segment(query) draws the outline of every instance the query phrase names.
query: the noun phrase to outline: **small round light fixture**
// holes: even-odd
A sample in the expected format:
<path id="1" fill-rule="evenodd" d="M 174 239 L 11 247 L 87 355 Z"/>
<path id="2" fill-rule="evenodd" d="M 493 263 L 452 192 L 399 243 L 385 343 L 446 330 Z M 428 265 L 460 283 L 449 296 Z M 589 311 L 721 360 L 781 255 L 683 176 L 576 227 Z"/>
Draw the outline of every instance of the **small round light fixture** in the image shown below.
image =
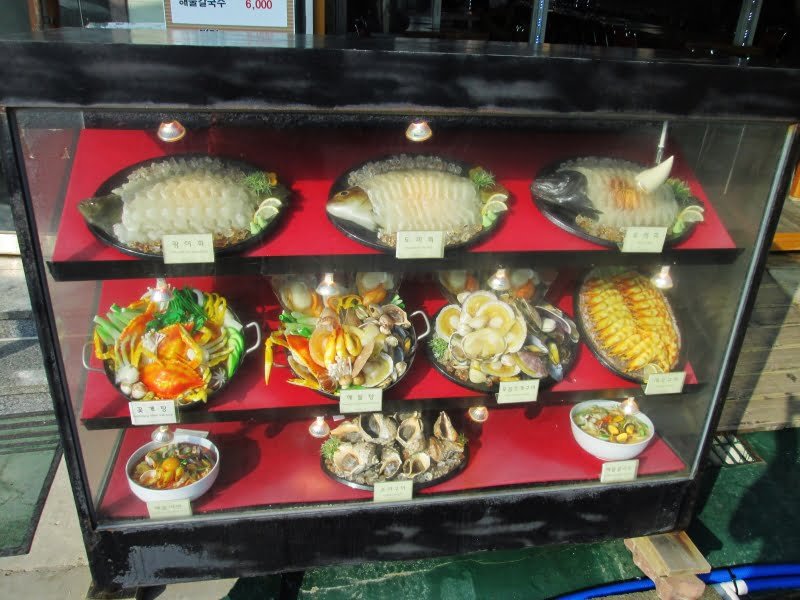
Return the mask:
<path id="1" fill-rule="evenodd" d="M 150 300 L 155 303 L 159 304 L 161 306 L 165 306 L 172 298 L 172 294 L 171 287 L 164 278 L 158 278 L 156 281 L 156 287 L 150 288 Z"/>
<path id="2" fill-rule="evenodd" d="M 154 442 L 165 443 L 171 442 L 174 436 L 167 425 L 161 425 L 152 432 L 151 438 Z"/>
<path id="3" fill-rule="evenodd" d="M 491 290 L 498 292 L 508 292 L 511 288 L 511 283 L 508 274 L 507 269 L 503 268 L 498 268 L 491 277 L 487 280 L 487 284 Z"/>
<path id="4" fill-rule="evenodd" d="M 474 406 L 469 408 L 468 413 L 469 418 L 474 422 L 479 423 L 483 423 L 487 421 L 489 416 L 488 409 L 484 406 Z"/>
<path id="5" fill-rule="evenodd" d="M 632 396 L 627 398 L 619 404 L 622 411 L 624 415 L 634 415 L 640 412 L 638 404 L 635 400 Z"/>
<path id="6" fill-rule="evenodd" d="M 161 122 L 158 128 L 157 135 L 160 140 L 167 143 L 172 143 L 183 139 L 186 134 L 186 130 L 181 123 L 176 120 L 174 120 L 167 122 Z"/>
<path id="7" fill-rule="evenodd" d="M 308 432 L 309 430 L 310 435 L 316 438 L 324 438 L 328 436 L 330 432 L 330 427 L 325 421 L 323 416 L 317 416 L 309 427 Z"/>
<path id="8" fill-rule="evenodd" d="M 327 302 L 330 298 L 342 295 L 343 291 L 342 287 L 335 281 L 334 273 L 330 272 L 331 273 L 324 273 L 321 281 L 314 290 L 322 297 L 323 305 L 327 306 Z"/>
<path id="9" fill-rule="evenodd" d="M 426 141 L 432 137 L 433 133 L 427 121 L 421 120 L 416 120 L 407 127 L 405 135 L 408 140 L 414 142 L 422 142 Z"/>
<path id="10" fill-rule="evenodd" d="M 670 266 L 661 266 L 658 273 L 654 275 L 651 279 L 652 282 L 658 289 L 665 290 L 671 289 L 673 286 L 673 281 L 670 274 Z"/>

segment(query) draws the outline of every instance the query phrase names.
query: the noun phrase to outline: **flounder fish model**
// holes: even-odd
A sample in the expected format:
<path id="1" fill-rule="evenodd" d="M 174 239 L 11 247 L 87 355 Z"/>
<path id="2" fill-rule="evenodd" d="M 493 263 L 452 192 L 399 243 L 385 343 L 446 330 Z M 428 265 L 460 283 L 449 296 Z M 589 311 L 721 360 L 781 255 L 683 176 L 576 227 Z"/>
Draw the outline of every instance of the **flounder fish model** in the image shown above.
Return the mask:
<path id="1" fill-rule="evenodd" d="M 479 167 L 467 171 L 459 165 L 445 161 L 437 157 L 401 155 L 385 161 L 370 163 L 350 174 L 347 180 L 348 187 L 332 196 L 327 203 L 327 211 L 331 216 L 360 226 L 375 233 L 379 241 L 390 247 L 396 246 L 396 236 L 399 231 L 445 231 L 445 245 L 450 245 L 467 242 L 482 230 L 492 226 L 501 212 L 507 210 L 508 191 L 496 183 L 491 173 Z"/>
<path id="2" fill-rule="evenodd" d="M 105 196 L 85 199 L 77 207 L 86 221 L 129 248 L 152 254 L 160 254 L 163 234 L 212 233 L 216 248 L 225 248 L 258 234 L 276 217 L 288 196 L 288 190 L 277 182 L 276 174 L 246 169 L 246 165 L 206 156 L 164 159 L 137 169 L 128 176 L 127 181 Z"/>
<path id="3" fill-rule="evenodd" d="M 626 228 L 632 226 L 659 226 L 668 228 L 668 237 L 680 236 L 691 223 L 703 220 L 704 207 L 691 202 L 689 188 L 683 181 L 668 178 L 674 161 L 672 156 L 653 168 L 644 169 L 638 164 L 624 160 L 591 157 L 567 161 L 559 165 L 555 172 L 536 178 L 531 187 L 533 194 L 556 214 L 594 236 L 608 241 L 619 242 L 623 240 Z"/>

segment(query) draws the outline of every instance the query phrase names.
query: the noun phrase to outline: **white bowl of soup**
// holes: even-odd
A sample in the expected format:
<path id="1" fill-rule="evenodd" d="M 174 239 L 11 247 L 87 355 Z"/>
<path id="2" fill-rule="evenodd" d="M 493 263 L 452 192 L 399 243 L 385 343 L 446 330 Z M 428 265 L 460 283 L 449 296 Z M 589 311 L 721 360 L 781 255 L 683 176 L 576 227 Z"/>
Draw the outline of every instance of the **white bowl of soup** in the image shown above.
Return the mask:
<path id="1" fill-rule="evenodd" d="M 126 465 L 127 480 L 131 491 L 140 499 L 146 502 L 155 501 L 194 500 L 206 493 L 214 483 L 219 473 L 220 456 L 217 447 L 207 439 L 197 436 L 178 434 L 169 442 L 150 442 L 141 447 L 131 455 Z"/>
<path id="2" fill-rule="evenodd" d="M 624 415 L 619 402 L 611 400 L 589 400 L 575 405 L 570 412 L 571 429 L 577 444 L 587 452 L 604 461 L 615 461 L 632 459 L 637 456 L 648 446 L 654 435 L 654 424 L 645 414 Z"/>

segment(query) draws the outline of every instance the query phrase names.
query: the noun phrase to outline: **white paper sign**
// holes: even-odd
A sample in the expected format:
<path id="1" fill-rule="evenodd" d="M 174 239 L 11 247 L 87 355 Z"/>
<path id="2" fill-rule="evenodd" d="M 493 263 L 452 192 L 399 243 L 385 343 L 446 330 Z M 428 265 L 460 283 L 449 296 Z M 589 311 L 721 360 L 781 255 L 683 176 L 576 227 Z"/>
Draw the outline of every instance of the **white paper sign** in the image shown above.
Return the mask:
<path id="1" fill-rule="evenodd" d="M 213 236 L 209 234 L 172 234 L 164 235 L 162 239 L 162 250 L 165 264 L 202 263 L 214 263 L 214 257 Z"/>
<path id="2" fill-rule="evenodd" d="M 681 393 L 685 382 L 686 373 L 682 371 L 680 372 L 659 373 L 650 375 L 644 390 L 645 395 L 670 394 Z"/>
<path id="3" fill-rule="evenodd" d="M 351 413 L 378 412 L 382 411 L 382 389 L 376 388 L 368 388 L 364 389 L 348 389 L 340 391 L 340 412 L 344 414 Z"/>
<path id="4" fill-rule="evenodd" d="M 174 431 L 174 435 L 183 435 L 203 438 L 207 438 L 210 432 L 205 431 L 193 430 L 177 428 Z"/>
<path id="5" fill-rule="evenodd" d="M 161 519 L 187 517 L 192 516 L 192 511 L 190 502 L 187 498 L 182 500 L 164 501 L 151 501 L 146 503 L 149 515 L 151 519 Z"/>
<path id="6" fill-rule="evenodd" d="M 667 233 L 667 227 L 627 227 L 623 241 L 621 251 L 625 253 L 658 253 L 662 252 Z"/>
<path id="7" fill-rule="evenodd" d="M 171 20 L 173 24 L 262 27 L 288 28 L 288 11 L 287 0 L 170 0 Z"/>
<path id="8" fill-rule="evenodd" d="M 600 477 L 601 483 L 609 483 L 626 482 L 635 480 L 637 476 L 639 463 L 638 459 L 631 460 L 604 462 Z"/>
<path id="9" fill-rule="evenodd" d="M 129 409 L 131 417 L 131 423 L 134 425 L 155 425 L 176 423 L 177 419 L 175 402 L 172 400 L 162 400 L 158 401 L 137 401 L 129 402 Z"/>
<path id="10" fill-rule="evenodd" d="M 500 382 L 497 397 L 497 403 L 500 404 L 528 402 L 533 402 L 537 401 L 540 379 L 532 379 L 530 380 L 523 380 L 511 382 Z"/>
<path id="11" fill-rule="evenodd" d="M 444 254 L 445 236 L 443 231 L 402 231 L 397 233 L 396 254 L 396 258 L 403 259 L 442 258 Z"/>
<path id="12" fill-rule="evenodd" d="M 403 480 L 401 481 L 396 481 L 376 482 L 374 485 L 374 492 L 373 501 L 377 503 L 382 502 L 390 502 L 411 500 L 413 496 L 413 480 Z"/>

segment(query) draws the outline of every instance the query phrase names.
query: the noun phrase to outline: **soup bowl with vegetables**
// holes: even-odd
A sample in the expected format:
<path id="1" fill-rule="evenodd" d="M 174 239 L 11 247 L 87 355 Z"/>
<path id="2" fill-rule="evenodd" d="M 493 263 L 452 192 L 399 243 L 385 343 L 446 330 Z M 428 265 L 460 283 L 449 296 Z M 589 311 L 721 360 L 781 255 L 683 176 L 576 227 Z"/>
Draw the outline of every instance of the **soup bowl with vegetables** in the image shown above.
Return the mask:
<path id="1" fill-rule="evenodd" d="M 219 472 L 220 455 L 216 446 L 208 440 L 198 436 L 178 434 L 169 442 L 151 442 L 141 447 L 131 455 L 126 465 L 126 470 L 129 487 L 138 498 L 146 502 L 155 501 L 194 500 L 208 491 L 216 479 Z"/>
<path id="2" fill-rule="evenodd" d="M 597 458 L 606 461 L 627 460 L 636 457 L 647 447 L 654 435 L 654 426 L 651 420 L 642 413 L 627 416 L 623 413 L 619 402 L 610 400 L 589 400 L 575 405 L 570 412 L 570 420 L 573 436 L 580 447 Z"/>

